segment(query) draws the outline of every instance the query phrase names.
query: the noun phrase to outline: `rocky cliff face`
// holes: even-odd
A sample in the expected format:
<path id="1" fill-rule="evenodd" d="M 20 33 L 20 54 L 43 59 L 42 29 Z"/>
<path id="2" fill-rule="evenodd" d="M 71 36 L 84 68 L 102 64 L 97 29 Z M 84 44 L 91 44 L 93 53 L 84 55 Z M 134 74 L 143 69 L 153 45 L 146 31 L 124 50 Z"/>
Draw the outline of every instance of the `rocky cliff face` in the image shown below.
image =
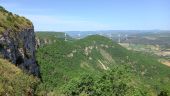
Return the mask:
<path id="1" fill-rule="evenodd" d="M 11 13 L 1 6 L 0 7 L 0 54 L 1 58 L 4 58 L 10 61 L 16 65 L 17 66 L 28 72 L 36 76 L 40 76 L 39 72 L 39 68 L 36 62 L 35 53 L 35 45 L 36 45 L 34 29 L 32 22 L 24 17 Z"/>
<path id="2" fill-rule="evenodd" d="M 56 42 L 56 40 L 44 39 L 46 38 L 42 39 L 36 38 L 36 49 L 37 49 L 41 46 L 48 45 Z"/>
<path id="3" fill-rule="evenodd" d="M 9 60 L 17 66 L 21 68 L 29 73 L 33 74 L 34 75 L 39 77 L 40 75 L 39 68 L 36 62 L 35 53 L 35 47 L 36 43 L 35 39 L 34 28 L 32 27 L 30 28 L 24 28 L 18 32 L 14 32 L 11 30 L 6 30 L 6 31 L 1 33 L 0 36 L 0 50 L 2 57 L 7 59 Z"/>

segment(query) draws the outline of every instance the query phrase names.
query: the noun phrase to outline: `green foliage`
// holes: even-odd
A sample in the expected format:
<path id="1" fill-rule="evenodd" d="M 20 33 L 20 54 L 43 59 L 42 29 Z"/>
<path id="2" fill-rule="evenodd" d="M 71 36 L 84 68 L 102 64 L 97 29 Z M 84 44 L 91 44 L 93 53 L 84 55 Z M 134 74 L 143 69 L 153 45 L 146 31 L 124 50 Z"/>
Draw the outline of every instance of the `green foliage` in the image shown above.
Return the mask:
<path id="1" fill-rule="evenodd" d="M 126 72 L 117 67 L 118 68 L 112 69 L 113 70 L 107 72 L 99 77 L 94 78 L 96 77 L 89 75 L 84 75 L 79 79 L 72 80 L 67 84 L 64 85 L 63 92 L 68 96 L 82 96 L 80 95 L 87 96 L 133 96 L 146 96 L 147 94 L 144 90 L 140 90 L 138 87 L 140 86 L 133 85 L 131 84 L 130 75 Z"/>
<path id="2" fill-rule="evenodd" d="M 83 79 L 80 78 L 82 74 L 86 73 L 91 75 L 92 76 L 84 80 L 88 80 L 90 79 L 92 83 L 92 86 L 96 86 L 98 85 L 93 85 L 94 82 L 97 82 L 95 78 L 92 78 L 96 76 L 102 77 L 103 72 L 105 72 L 105 70 L 101 64 L 101 62 L 103 63 L 105 67 L 111 69 L 115 66 L 127 66 L 130 70 L 131 74 L 130 76 L 133 80 L 137 81 L 137 89 L 136 88 L 135 86 L 134 90 L 136 90 L 141 89 L 139 90 L 147 90 L 149 95 L 150 94 L 155 95 L 159 94 L 162 89 L 168 90 L 167 91 L 168 95 L 169 94 L 170 80 L 169 76 L 170 68 L 162 64 L 161 64 L 156 60 L 157 58 L 149 54 L 139 52 L 129 51 L 107 38 L 101 36 L 95 35 L 94 36 L 90 36 L 83 39 L 71 41 L 66 42 L 61 39 L 57 39 L 55 43 L 51 45 L 40 47 L 37 51 L 37 57 L 36 55 L 41 70 L 43 83 L 42 83 L 38 86 L 37 93 L 41 93 L 40 95 L 47 93 L 62 93 L 60 89 L 61 86 L 66 85 L 67 85 L 69 81 L 75 78 L 79 81 L 73 81 L 76 83 L 70 83 L 68 86 L 70 85 L 79 84 Z M 123 68 L 124 75 L 128 75 L 125 71 L 128 70 Z M 144 91 L 140 92 L 141 91 L 135 91 L 139 94 L 143 94 Z M 86 93 L 83 90 L 82 94 L 86 94 L 86 95 L 90 93 Z M 88 55 L 84 53 L 88 50 Z M 128 83 L 121 83 L 126 85 Z M 77 88 L 76 86 L 72 89 Z M 90 91 L 91 89 L 86 88 Z M 119 86 L 123 86 L 125 85 L 121 85 Z M 107 94 L 111 93 L 111 91 Z M 110 89 L 105 88 L 108 90 Z M 119 79 L 122 80 L 124 79 Z M 107 83 L 110 84 L 112 83 Z M 74 91 L 76 90 L 71 90 Z"/>
<path id="3" fill-rule="evenodd" d="M 55 40 L 55 39 L 64 38 L 65 34 L 64 32 L 57 32 L 43 31 L 37 31 L 36 33 L 36 37 L 42 39 L 46 39 L 44 38 L 48 39 Z"/>
<path id="4" fill-rule="evenodd" d="M 161 91 L 159 95 L 157 96 L 168 96 L 168 93 L 165 91 Z"/>
<path id="5" fill-rule="evenodd" d="M 56 42 L 56 40 L 65 40 L 65 33 L 63 32 L 58 32 L 44 31 L 37 31 L 36 34 L 36 38 L 39 40 L 40 46 L 52 44 Z M 72 41 L 75 40 L 68 35 L 66 35 L 67 40 L 70 41 Z"/>
<path id="6" fill-rule="evenodd" d="M 1 5 L 0 7 L 0 11 L 5 12 L 6 12 L 8 11 L 4 9 L 6 8 L 3 8 Z"/>

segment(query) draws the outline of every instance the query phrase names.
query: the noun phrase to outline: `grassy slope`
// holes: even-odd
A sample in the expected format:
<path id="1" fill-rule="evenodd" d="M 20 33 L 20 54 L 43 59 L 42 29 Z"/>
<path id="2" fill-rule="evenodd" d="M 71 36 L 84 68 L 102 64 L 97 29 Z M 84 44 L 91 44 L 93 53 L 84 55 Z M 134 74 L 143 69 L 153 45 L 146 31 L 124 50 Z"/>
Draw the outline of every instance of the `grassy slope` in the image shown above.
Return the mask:
<path id="1" fill-rule="evenodd" d="M 43 92 L 57 89 L 67 82 L 71 79 L 73 78 L 77 78 L 83 73 L 88 73 L 92 75 L 97 74 L 101 74 L 105 71 L 100 61 L 106 66 L 104 67 L 108 67 L 111 69 L 112 66 L 118 65 L 120 64 L 126 66 L 130 66 L 131 70 L 134 75 L 134 78 L 138 80 L 143 83 L 143 88 L 150 89 L 150 92 L 155 94 L 161 90 L 165 89 L 169 91 L 170 93 L 170 79 L 169 75 L 170 69 L 167 67 L 157 62 L 156 58 L 148 54 L 144 54 L 126 50 L 126 49 L 108 39 L 104 37 L 98 36 L 89 36 L 89 37 L 76 41 L 65 42 L 61 40 L 52 45 L 44 47 L 39 49 L 37 55 L 37 59 L 41 67 L 42 77 L 44 83 L 40 84 L 39 88 L 43 94 Z M 88 56 L 86 53 L 89 52 Z"/>
<path id="2" fill-rule="evenodd" d="M 10 63 L 6 60 L 2 59 L 0 59 L 0 95 L 4 96 L 5 95 L 16 95 L 14 96 L 28 95 L 34 93 L 34 89 L 37 83 L 38 83 L 38 79 L 37 79 L 32 76 L 28 76 L 30 75 L 26 74 L 21 70 L 14 65 Z"/>
<path id="3" fill-rule="evenodd" d="M 17 15 L 10 12 L 9 12 L 2 7 L 0 5 L 0 33 L 5 32 L 3 31 L 10 30 L 16 32 L 20 32 L 20 30 L 22 30 L 24 28 L 31 28 L 33 26 L 31 22 L 32 21 L 30 21 L 27 19 L 23 17 L 21 17 Z"/>

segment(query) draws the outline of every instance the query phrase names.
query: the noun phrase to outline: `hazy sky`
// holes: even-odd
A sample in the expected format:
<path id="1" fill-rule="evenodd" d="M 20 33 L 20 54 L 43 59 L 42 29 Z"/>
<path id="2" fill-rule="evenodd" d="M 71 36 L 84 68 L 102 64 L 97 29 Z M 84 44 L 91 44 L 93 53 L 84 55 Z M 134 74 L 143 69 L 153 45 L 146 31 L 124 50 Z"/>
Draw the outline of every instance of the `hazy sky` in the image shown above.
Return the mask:
<path id="1" fill-rule="evenodd" d="M 24 16 L 28 18 L 34 23 L 35 29 L 36 30 L 43 30 L 64 31 L 79 30 L 83 31 L 92 30 L 135 30 L 139 29 L 140 30 L 161 29 L 166 30 L 170 30 L 170 0 L 0 0 L 0 4 L 8 10 L 20 15 Z"/>

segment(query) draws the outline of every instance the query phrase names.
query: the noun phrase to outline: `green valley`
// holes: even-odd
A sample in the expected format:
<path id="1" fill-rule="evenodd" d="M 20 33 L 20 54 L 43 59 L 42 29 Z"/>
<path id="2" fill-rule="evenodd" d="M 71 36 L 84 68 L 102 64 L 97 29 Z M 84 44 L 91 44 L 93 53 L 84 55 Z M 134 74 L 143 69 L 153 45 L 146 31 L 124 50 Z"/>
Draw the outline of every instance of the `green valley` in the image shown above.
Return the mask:
<path id="1" fill-rule="evenodd" d="M 131 6 L 125 6 L 124 2 L 106 1 L 77 1 L 72 1 L 62 2 L 65 0 L 46 2 L 48 1 L 41 1 L 37 0 L 33 2 L 20 0 L 20 3 L 8 0 L 1 1 L 3 6 L 7 7 L 11 12 L 8 11 L 0 5 L 0 96 L 170 96 L 170 35 L 170 30 L 165 30 L 169 23 L 160 21 L 166 21 L 166 18 L 162 20 L 158 15 L 154 15 L 158 10 L 150 17 L 151 21 L 149 21 L 149 15 L 147 18 L 141 14 L 146 15 L 146 11 L 140 6 L 136 6 L 137 2 L 128 1 Z M 161 16 L 166 17 L 162 9 L 168 9 L 162 6 L 161 11 L 162 12 Z M 145 7 L 150 11 L 158 7 L 154 3 L 155 8 L 150 8 Z M 137 14 L 138 11 L 131 9 L 137 9 L 140 7 L 140 14 Z M 154 27 L 162 29 L 158 30 L 149 29 Z M 118 6 L 124 9 L 116 11 Z M 15 12 L 25 16 L 25 17 L 12 13 Z M 139 1 L 143 4 L 147 6 L 147 3 Z M 147 1 L 150 7 L 152 2 Z M 139 24 L 135 21 L 135 19 L 140 21 Z M 129 29 L 127 30 L 115 30 L 118 29 Z M 159 23 L 155 21 L 159 19 Z M 132 30 L 129 28 L 135 28 Z M 145 20 L 147 21 L 142 21 L 139 20 Z M 135 30 L 139 28 L 140 30 Z"/>
<path id="2" fill-rule="evenodd" d="M 123 73 L 117 75 L 118 77 L 122 75 L 127 75 L 131 79 L 126 83 L 133 83 L 135 87 L 134 88 L 140 89 L 138 93 L 145 96 L 146 94 L 155 96 L 153 95 L 159 94 L 162 92 L 169 94 L 170 79 L 169 75 L 170 69 L 157 61 L 157 57 L 152 56 L 148 54 L 144 54 L 139 52 L 130 51 L 122 47 L 116 43 L 109 39 L 105 37 L 97 35 L 93 35 L 79 40 L 71 41 L 58 40 L 57 42 L 51 45 L 40 47 L 37 51 L 37 59 L 39 64 L 41 68 L 42 79 L 44 83 L 40 84 L 37 91 L 43 94 L 47 93 L 52 94 L 62 93 L 62 86 L 69 86 L 72 90 L 68 89 L 65 92 L 71 95 L 69 92 L 77 91 L 72 89 L 79 88 L 75 84 L 81 84 L 81 77 L 86 79 L 91 78 L 95 80 L 91 83 L 100 82 L 95 78 L 100 78 L 105 77 L 105 73 L 111 71 L 120 71 Z M 81 91 L 75 94 L 79 95 L 82 94 L 91 95 L 96 95 L 94 94 L 90 94 L 88 90 L 82 88 Z M 95 85 L 91 88 L 92 92 L 98 90 L 93 88 L 99 85 Z M 74 79 L 79 81 L 72 83 L 72 80 L 74 81 Z M 86 78 L 86 73 L 90 76 Z M 103 80 L 102 83 L 103 84 L 107 80 Z M 111 94 L 119 94 L 114 92 Z M 88 88 L 88 85 L 83 85 Z M 85 74 L 85 77 L 81 76 Z M 122 78 L 122 81 L 126 78 Z M 111 84 L 106 86 L 112 86 Z M 106 75 L 106 79 L 108 75 Z M 72 94 L 74 96 L 74 92 Z M 119 89 L 122 90 L 126 89 Z M 72 84 L 74 85 L 68 85 Z M 113 84 L 115 83 L 110 83 Z M 107 93 L 110 94 L 112 93 Z"/>

